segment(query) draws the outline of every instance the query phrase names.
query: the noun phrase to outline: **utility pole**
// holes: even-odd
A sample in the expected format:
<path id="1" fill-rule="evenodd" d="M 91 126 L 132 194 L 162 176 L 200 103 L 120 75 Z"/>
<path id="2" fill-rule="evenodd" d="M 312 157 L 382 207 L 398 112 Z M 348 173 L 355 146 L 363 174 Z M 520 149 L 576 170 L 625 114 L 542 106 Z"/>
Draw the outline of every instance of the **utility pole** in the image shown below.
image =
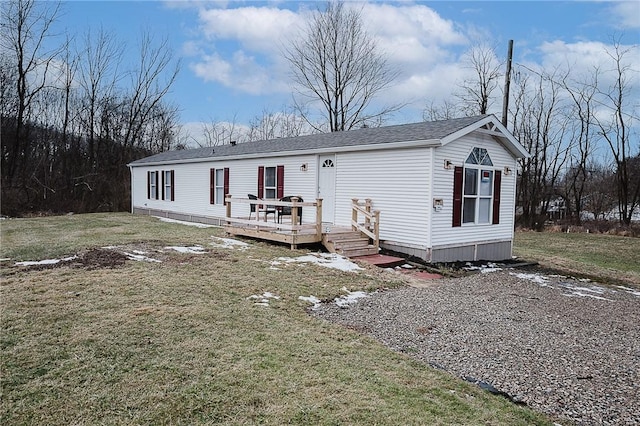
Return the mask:
<path id="1" fill-rule="evenodd" d="M 508 49 L 505 79 L 504 96 L 503 101 L 502 124 L 507 128 L 507 120 L 509 99 L 510 79 L 513 51 L 513 40 L 509 40 Z"/>

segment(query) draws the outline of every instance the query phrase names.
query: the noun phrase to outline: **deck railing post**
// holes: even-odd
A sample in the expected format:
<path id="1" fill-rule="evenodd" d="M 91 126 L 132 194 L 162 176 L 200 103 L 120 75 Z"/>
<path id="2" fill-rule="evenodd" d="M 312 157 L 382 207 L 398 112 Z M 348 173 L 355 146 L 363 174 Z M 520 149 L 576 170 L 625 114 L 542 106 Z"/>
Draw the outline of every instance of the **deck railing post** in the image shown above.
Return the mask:
<path id="1" fill-rule="evenodd" d="M 366 212 L 365 217 L 365 221 L 364 225 L 366 229 L 371 230 L 371 212 L 372 200 L 368 198 L 366 199 L 365 200 L 365 210 Z"/>
<path id="2" fill-rule="evenodd" d="M 299 202 L 299 197 L 291 197 L 292 206 L 291 207 L 291 220 L 292 226 L 297 226 L 299 218 L 299 208 L 297 205 L 298 200 Z M 297 231 L 294 227 L 294 229 L 292 229 L 292 233 L 296 235 Z"/>
<path id="3" fill-rule="evenodd" d="M 375 241 L 374 242 L 376 249 L 379 249 L 379 222 L 380 212 L 381 211 L 377 210 L 374 212 L 375 220 L 374 225 L 374 229 Z"/>
<path id="4" fill-rule="evenodd" d="M 318 198 L 317 200 L 316 198 L 316 234 L 318 239 L 321 240 L 322 238 L 322 204 L 323 200 L 322 198 Z"/>
<path id="5" fill-rule="evenodd" d="M 358 206 L 358 201 L 360 201 L 356 198 L 352 198 L 352 230 L 357 230 L 356 224 L 355 226 L 354 223 L 357 224 L 358 220 L 358 212 L 356 207 Z"/>
<path id="6" fill-rule="evenodd" d="M 230 222 L 231 214 L 231 200 L 232 196 L 229 194 L 227 194 L 227 200 L 225 200 L 226 204 L 226 214 L 227 224 L 231 223 Z"/>

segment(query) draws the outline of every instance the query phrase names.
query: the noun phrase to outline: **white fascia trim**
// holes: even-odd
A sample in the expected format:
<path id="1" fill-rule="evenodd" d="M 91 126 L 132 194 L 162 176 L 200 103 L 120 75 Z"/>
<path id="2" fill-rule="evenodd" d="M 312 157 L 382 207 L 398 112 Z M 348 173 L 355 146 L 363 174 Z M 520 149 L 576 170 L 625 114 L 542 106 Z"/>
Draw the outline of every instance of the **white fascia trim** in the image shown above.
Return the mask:
<path id="1" fill-rule="evenodd" d="M 443 146 L 451 142 L 476 130 L 482 131 L 484 133 L 488 133 L 495 137 L 499 138 L 504 147 L 517 158 L 529 158 L 530 154 L 526 150 L 514 137 L 509 130 L 505 128 L 499 120 L 495 116 L 490 115 L 466 127 L 443 138 L 441 142 Z M 493 123 L 501 132 L 497 135 L 496 132 L 489 132 L 480 128 L 489 122 Z"/>
<path id="2" fill-rule="evenodd" d="M 401 149 L 417 147 L 436 147 L 441 145 L 440 140 L 434 139 L 429 140 L 419 140 L 377 144 L 331 147 L 319 149 L 315 149 L 261 153 L 219 157 L 195 158 L 191 159 L 143 163 L 139 164 L 128 163 L 129 168 L 140 167 L 146 167 L 173 164 L 180 164 L 210 162 L 227 161 L 247 159 L 297 156 L 302 155 L 313 155 L 331 153 L 371 151 L 395 149 Z"/>

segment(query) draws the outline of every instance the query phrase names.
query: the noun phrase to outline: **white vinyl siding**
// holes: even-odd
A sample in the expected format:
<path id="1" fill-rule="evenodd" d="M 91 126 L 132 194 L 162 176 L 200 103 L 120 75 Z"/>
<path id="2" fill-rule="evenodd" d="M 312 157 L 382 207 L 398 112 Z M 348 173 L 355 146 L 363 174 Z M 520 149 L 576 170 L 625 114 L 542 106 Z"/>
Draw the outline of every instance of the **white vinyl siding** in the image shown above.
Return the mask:
<path id="1" fill-rule="evenodd" d="M 132 168 L 132 207 L 147 208 L 188 214 L 222 218 L 227 214 L 224 203 L 210 204 L 210 169 L 222 170 L 229 167 L 229 193 L 232 197 L 247 198 L 247 193 L 256 194 L 258 166 L 273 167 L 285 165 L 284 195 L 299 195 L 305 200 L 315 201 L 317 193 L 316 182 L 317 158 L 314 154 L 279 158 L 232 160 L 226 160 L 156 166 L 141 166 Z M 169 169 L 174 170 L 175 180 L 175 201 L 147 198 L 147 171 Z M 249 204 L 232 203 L 232 216 L 249 216 Z M 303 212 L 303 221 L 313 221 L 316 213 L 307 207 Z M 301 170 L 301 164 L 307 164 L 306 171 Z M 223 180 L 216 179 L 216 187 L 218 182 L 223 186 Z"/>
<path id="2" fill-rule="evenodd" d="M 372 201 L 374 210 L 380 210 L 380 239 L 408 243 L 413 246 L 429 247 L 429 216 L 431 212 L 430 176 L 431 160 L 431 148 L 412 148 L 406 149 L 386 150 L 338 154 L 335 162 L 336 174 L 335 224 L 349 226 L 351 222 L 351 198 L 357 198 L 363 201 L 369 197 Z"/>
<path id="3" fill-rule="evenodd" d="M 513 239 L 515 199 L 516 172 L 507 175 L 502 172 L 500 214 L 500 220 L 498 225 L 492 225 L 492 206 L 489 206 L 488 218 L 485 218 L 485 224 L 464 224 L 460 227 L 452 227 L 453 203 L 453 188 L 454 172 L 453 167 L 447 170 L 443 167 L 445 159 L 451 161 L 453 166 L 469 166 L 464 163 L 474 147 L 486 148 L 494 166 L 478 166 L 479 170 L 493 170 L 491 182 L 495 179 L 495 171 L 502 171 L 506 165 L 511 171 L 516 171 L 516 161 L 504 147 L 488 135 L 474 132 L 435 150 L 434 191 L 434 197 L 444 199 L 444 206 L 440 212 L 434 212 L 431 231 L 432 239 L 432 247 L 445 246 L 453 246 L 472 242 L 509 240 Z"/>

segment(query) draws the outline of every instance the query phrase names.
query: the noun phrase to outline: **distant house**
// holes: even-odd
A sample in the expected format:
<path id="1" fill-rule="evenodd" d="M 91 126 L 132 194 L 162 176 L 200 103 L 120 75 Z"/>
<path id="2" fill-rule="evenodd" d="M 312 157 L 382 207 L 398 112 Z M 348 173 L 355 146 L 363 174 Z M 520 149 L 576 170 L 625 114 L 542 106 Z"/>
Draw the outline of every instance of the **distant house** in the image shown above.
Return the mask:
<path id="1" fill-rule="evenodd" d="M 160 153 L 131 163 L 132 213 L 158 215 L 221 225 L 227 224 L 229 211 L 233 217 L 248 217 L 250 205 L 232 203 L 251 194 L 263 199 L 279 199 L 286 195 L 300 196 L 305 202 L 321 199 L 321 220 L 323 229 L 352 225 L 353 199 L 370 199 L 372 208 L 379 211 L 379 245 L 383 248 L 417 257 L 430 262 L 497 260 L 511 258 L 514 227 L 517 159 L 528 156 L 527 152 L 494 115 L 481 116 L 357 130 Z M 316 221 L 314 208 L 302 207 L 302 222 Z M 224 199 L 229 196 L 230 207 L 228 211 Z"/>

